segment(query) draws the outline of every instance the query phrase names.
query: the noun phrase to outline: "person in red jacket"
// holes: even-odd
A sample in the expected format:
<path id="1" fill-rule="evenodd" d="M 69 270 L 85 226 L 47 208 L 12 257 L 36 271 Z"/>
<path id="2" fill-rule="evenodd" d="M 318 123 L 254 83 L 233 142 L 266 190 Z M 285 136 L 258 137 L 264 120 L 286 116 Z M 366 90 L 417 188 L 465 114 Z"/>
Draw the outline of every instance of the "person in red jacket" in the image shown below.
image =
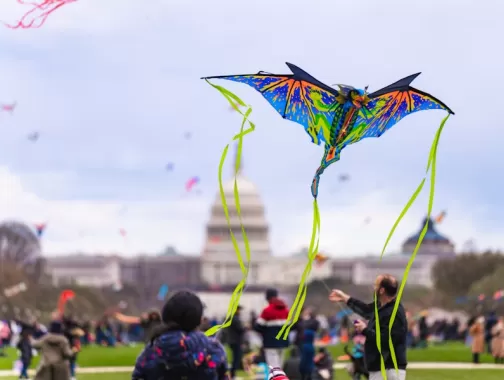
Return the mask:
<path id="1" fill-rule="evenodd" d="M 279 333 L 282 327 L 286 322 L 288 318 L 289 310 L 285 302 L 278 298 L 278 291 L 275 289 L 268 289 L 266 292 L 266 300 L 268 301 L 268 305 L 263 310 L 260 316 L 256 321 L 254 325 L 254 330 L 256 331 L 262 336 L 263 346 L 265 354 L 266 363 L 273 368 L 280 368 L 283 366 L 283 362 L 285 350 L 289 347 L 289 340 L 280 339 L 276 339 L 277 334 Z"/>

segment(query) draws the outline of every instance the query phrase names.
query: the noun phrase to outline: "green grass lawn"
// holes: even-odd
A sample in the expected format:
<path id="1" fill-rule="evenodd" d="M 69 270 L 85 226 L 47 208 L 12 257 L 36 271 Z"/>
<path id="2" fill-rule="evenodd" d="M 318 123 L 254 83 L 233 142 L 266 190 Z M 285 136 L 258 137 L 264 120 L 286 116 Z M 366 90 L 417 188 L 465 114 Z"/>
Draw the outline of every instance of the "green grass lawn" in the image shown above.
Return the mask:
<path id="1" fill-rule="evenodd" d="M 116 348 L 98 347 L 94 347 L 83 348 L 78 358 L 78 365 L 81 367 L 114 367 L 133 366 L 143 346 L 140 345 L 135 347 L 120 347 Z M 411 350 L 408 351 L 408 362 L 471 362 L 471 354 L 469 348 L 460 343 L 448 343 L 443 345 L 433 346 L 425 349 Z M 12 369 L 13 363 L 17 358 L 17 354 L 15 349 L 9 349 L 7 352 L 8 357 L 0 357 L 0 370 L 8 370 Z M 329 348 L 334 358 L 343 355 L 343 346 L 335 346 Z M 494 362 L 490 355 L 482 355 L 481 360 L 485 364 Z M 32 364 L 33 369 L 39 361 L 37 357 Z"/>
<path id="2" fill-rule="evenodd" d="M 78 358 L 78 365 L 81 367 L 110 367 L 133 366 L 137 357 L 143 347 L 140 345 L 135 347 L 120 347 L 116 348 L 98 347 L 94 347 L 83 348 Z M 434 346 L 424 349 L 408 350 L 408 362 L 471 362 L 471 354 L 469 348 L 460 343 L 448 343 L 442 345 Z M 17 357 L 16 350 L 11 348 L 7 352 L 8 357 L 0 357 L 0 370 L 11 369 L 13 364 Z M 334 358 L 343 355 L 343 346 L 335 346 L 329 348 Z M 482 355 L 481 360 L 485 364 L 494 362 L 490 355 Z M 38 362 L 38 358 L 34 358 L 33 369 Z"/>
<path id="3" fill-rule="evenodd" d="M 487 380 L 499 380 L 503 379 L 503 371 L 499 370 L 474 370 L 470 371 L 454 370 L 408 370 L 407 376 L 407 380 L 472 380 L 476 378 Z M 131 380 L 131 375 L 127 373 L 108 373 L 106 374 L 84 374 L 78 375 L 77 380 Z M 342 371 L 337 371 L 335 375 L 335 379 L 340 380 L 350 380 L 350 376 Z M 2 378 L 6 380 L 13 380 L 17 379 L 13 377 L 11 378 Z"/>

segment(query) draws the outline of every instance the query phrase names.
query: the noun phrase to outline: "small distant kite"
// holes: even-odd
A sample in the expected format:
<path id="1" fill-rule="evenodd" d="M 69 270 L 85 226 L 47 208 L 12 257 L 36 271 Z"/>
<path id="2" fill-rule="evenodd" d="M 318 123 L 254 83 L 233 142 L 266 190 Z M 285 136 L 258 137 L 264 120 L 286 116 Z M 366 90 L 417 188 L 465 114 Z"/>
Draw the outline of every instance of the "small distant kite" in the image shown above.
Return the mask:
<path id="1" fill-rule="evenodd" d="M 16 24 L 10 25 L 4 22 L 5 26 L 11 29 L 24 29 L 39 28 L 43 25 L 50 14 L 58 9 L 64 5 L 77 1 L 78 0 L 38 0 L 38 3 L 34 2 L 28 2 L 25 0 L 17 0 L 18 3 L 22 5 L 30 5 L 32 8 L 28 11 L 18 20 Z"/>
<path id="2" fill-rule="evenodd" d="M 174 167 L 174 164 L 172 163 L 167 163 L 165 167 L 167 171 L 173 171 Z"/>
<path id="3" fill-rule="evenodd" d="M 15 109 L 17 105 L 17 103 L 15 102 L 11 104 L 0 104 L 0 110 L 4 112 L 8 112 L 8 113 L 12 114 Z"/>
<path id="4" fill-rule="evenodd" d="M 192 190 L 200 181 L 199 177 L 195 176 L 195 177 L 190 178 L 186 183 L 185 187 L 187 192 L 193 191 Z"/>
<path id="5" fill-rule="evenodd" d="M 192 136 L 191 132 L 187 132 L 185 133 L 184 134 L 184 138 L 187 140 L 191 139 Z"/>
<path id="6" fill-rule="evenodd" d="M 47 223 L 37 223 L 39 224 L 34 224 L 35 229 L 37 234 L 37 237 L 40 239 L 44 233 L 47 226 Z"/>
<path id="7" fill-rule="evenodd" d="M 317 265 L 320 266 L 325 263 L 328 259 L 329 258 L 325 255 L 321 253 L 317 253 L 315 256 L 314 260 Z"/>
<path id="8" fill-rule="evenodd" d="M 160 286 L 158 293 L 157 298 L 159 301 L 163 301 L 168 293 L 169 288 L 168 285 L 164 284 Z"/>
<path id="9" fill-rule="evenodd" d="M 34 132 L 30 134 L 27 137 L 28 140 L 32 142 L 34 142 L 38 141 L 38 140 L 40 136 L 39 132 Z"/>
<path id="10" fill-rule="evenodd" d="M 442 211 L 435 219 L 435 223 L 439 224 L 442 223 L 447 214 L 446 211 Z"/>
<path id="11" fill-rule="evenodd" d="M 119 234 L 123 237 L 126 237 L 127 236 L 127 232 L 124 228 L 120 228 L 119 230 Z"/>
<path id="12" fill-rule="evenodd" d="M 350 178 L 351 177 L 347 174 L 341 174 L 339 177 L 339 181 L 341 182 L 345 182 L 349 180 Z"/>
<path id="13" fill-rule="evenodd" d="M 233 103 L 233 105 L 230 105 L 229 110 L 231 112 L 237 111 L 237 108 L 238 110 L 241 106 L 241 105 L 237 103 Z"/>
<path id="14" fill-rule="evenodd" d="M 365 225 L 371 224 L 370 223 L 372 219 L 370 217 L 366 217 L 368 218 L 365 218 L 364 222 L 364 226 Z"/>
<path id="15" fill-rule="evenodd" d="M 75 295 L 74 291 L 67 289 L 61 292 L 58 300 L 58 304 L 57 308 L 61 316 L 64 312 L 65 306 L 67 302 L 73 299 L 74 299 Z"/>

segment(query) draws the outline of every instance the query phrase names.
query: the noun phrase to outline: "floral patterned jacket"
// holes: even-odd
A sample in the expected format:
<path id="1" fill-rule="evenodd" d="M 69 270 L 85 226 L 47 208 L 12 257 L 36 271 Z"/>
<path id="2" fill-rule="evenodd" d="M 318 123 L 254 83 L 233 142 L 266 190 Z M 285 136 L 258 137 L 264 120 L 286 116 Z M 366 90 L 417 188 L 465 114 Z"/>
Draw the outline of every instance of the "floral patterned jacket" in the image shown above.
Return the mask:
<path id="1" fill-rule="evenodd" d="M 187 333 L 180 331 L 171 331 L 162 335 L 144 349 L 137 359 L 134 371 L 132 375 L 132 380 L 157 380 L 161 379 L 180 380 L 229 380 L 226 354 L 222 345 L 216 339 L 205 336 L 202 332 L 198 331 Z"/>

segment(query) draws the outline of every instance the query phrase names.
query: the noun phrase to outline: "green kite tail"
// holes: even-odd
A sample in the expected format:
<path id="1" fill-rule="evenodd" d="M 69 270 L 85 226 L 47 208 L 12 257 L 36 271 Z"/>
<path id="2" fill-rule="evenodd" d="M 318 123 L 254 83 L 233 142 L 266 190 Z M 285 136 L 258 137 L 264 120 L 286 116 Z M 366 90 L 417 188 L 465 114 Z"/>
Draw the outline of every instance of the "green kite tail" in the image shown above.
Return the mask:
<path id="1" fill-rule="evenodd" d="M 380 256 L 381 261 L 390 240 L 399 224 L 419 195 L 422 190 L 430 170 L 430 187 L 427 214 L 427 220 L 422 230 L 414 250 L 405 269 L 396 299 L 388 327 L 389 331 L 389 348 L 392 361 L 393 361 L 395 370 L 398 371 L 398 367 L 391 336 L 391 331 L 409 274 L 417 253 L 427 232 L 428 224 L 432 211 L 435 192 L 436 167 L 437 155 L 437 150 L 441 134 L 450 114 L 448 114 L 442 121 L 435 135 L 430 151 L 425 175 L 417 188 L 395 222 L 386 240 Z M 375 308 L 376 345 L 381 356 L 381 372 L 384 379 L 387 378 L 381 347 L 381 333 L 378 315 L 378 302 L 376 293 L 374 298 Z"/>
<path id="2" fill-rule="evenodd" d="M 247 263 L 246 267 L 243 261 L 241 252 L 231 227 L 228 207 L 223 187 L 222 174 L 225 161 L 229 148 L 229 144 L 225 147 L 221 157 L 218 174 L 220 195 L 226 219 L 230 232 L 231 239 L 236 253 L 239 265 L 243 275 L 242 279 L 238 284 L 233 292 L 225 319 L 223 323 L 213 327 L 204 333 L 208 336 L 213 335 L 223 328 L 229 327 L 238 307 L 240 298 L 243 293 L 249 273 L 251 257 L 250 252 L 250 246 L 246 232 L 242 222 L 240 201 L 237 183 L 237 176 L 239 171 L 242 154 L 243 139 L 245 135 L 255 130 L 255 126 L 248 118 L 252 111 L 250 105 L 245 113 L 240 110 L 237 105 L 246 107 L 245 103 L 238 97 L 234 94 L 220 86 L 215 85 L 206 80 L 209 84 L 223 95 L 234 109 L 243 116 L 240 133 L 233 137 L 233 141 L 238 140 L 237 155 L 235 166 L 234 197 L 235 205 L 240 222 L 241 230 L 245 247 L 245 252 Z M 248 129 L 244 129 L 246 123 L 250 124 Z"/>

